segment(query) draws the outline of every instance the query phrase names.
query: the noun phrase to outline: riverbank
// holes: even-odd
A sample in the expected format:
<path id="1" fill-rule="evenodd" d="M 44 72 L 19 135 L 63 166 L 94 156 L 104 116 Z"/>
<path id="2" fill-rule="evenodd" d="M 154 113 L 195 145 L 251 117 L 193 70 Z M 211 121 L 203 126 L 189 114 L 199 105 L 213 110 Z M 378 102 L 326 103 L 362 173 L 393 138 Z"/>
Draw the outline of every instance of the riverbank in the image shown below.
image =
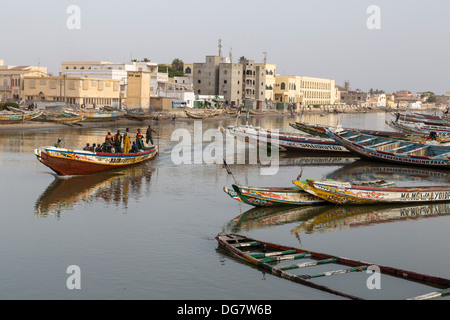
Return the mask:
<path id="1" fill-rule="evenodd" d="M 134 126 L 141 123 L 144 126 L 151 125 L 155 125 L 159 123 L 182 122 L 193 122 L 198 120 L 189 118 L 182 109 L 160 114 L 161 120 L 136 120 L 125 118 L 101 122 L 82 122 L 75 124 L 67 124 L 50 122 L 26 121 L 22 123 L 12 124 L 0 124 L 0 132 L 31 130 L 53 130 L 66 128 L 70 127 L 74 129 L 80 128 L 105 127 L 119 127 Z M 361 108 L 355 108 L 348 110 L 340 111 L 339 114 L 366 113 L 380 113 L 396 112 L 396 109 L 388 108 L 379 108 L 375 109 Z M 269 117 L 291 117 L 291 112 L 282 110 L 268 110 L 259 115 L 251 115 L 252 118 Z M 309 115 L 317 114 L 324 115 L 332 113 L 336 113 L 336 111 L 331 109 L 313 108 L 303 112 Z M 235 120 L 236 116 L 225 114 L 220 114 L 213 117 L 204 119 L 201 121 L 214 121 Z M 435 113 L 438 114 L 442 112 L 442 109 L 432 108 L 434 109 L 426 109 L 414 110 L 413 112 Z M 302 115 L 301 111 L 293 114 L 297 116 Z M 245 118 L 247 113 L 243 113 L 240 117 Z M 401 109 L 400 111 L 406 111 Z"/>

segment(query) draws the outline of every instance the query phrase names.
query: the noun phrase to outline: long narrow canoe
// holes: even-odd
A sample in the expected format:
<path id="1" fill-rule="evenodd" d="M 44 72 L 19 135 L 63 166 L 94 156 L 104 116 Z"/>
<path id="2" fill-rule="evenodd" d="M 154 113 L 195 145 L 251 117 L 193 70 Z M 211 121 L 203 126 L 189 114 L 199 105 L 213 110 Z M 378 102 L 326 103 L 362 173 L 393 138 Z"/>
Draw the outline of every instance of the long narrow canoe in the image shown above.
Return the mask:
<path id="1" fill-rule="evenodd" d="M 185 109 L 185 114 L 186 114 L 188 118 L 193 119 L 200 120 L 213 117 L 219 114 L 215 112 L 207 112 L 197 113 L 186 110 Z"/>
<path id="2" fill-rule="evenodd" d="M 409 297 L 413 300 L 439 298 L 450 294 L 450 280 L 443 278 L 375 264 L 368 262 L 353 260 L 348 258 L 280 245 L 250 238 L 242 235 L 221 233 L 216 238 L 219 248 L 228 254 L 264 270 L 276 276 L 316 289 L 354 300 L 362 300 L 363 298 L 338 290 L 324 284 L 325 281 L 315 281 L 319 278 L 337 277 L 347 274 L 347 283 L 352 281 L 350 275 L 363 272 L 373 274 L 376 270 L 381 273 L 383 281 L 389 281 L 389 276 L 417 283 L 424 284 L 415 290 L 420 292 L 418 296 Z M 361 277 L 356 277 L 355 284 L 361 281 Z M 323 271 L 327 265 L 330 271 Z M 294 261 L 298 261 L 302 263 L 290 264 Z M 368 295 L 372 290 L 367 289 Z"/>
<path id="3" fill-rule="evenodd" d="M 19 123 L 37 118 L 38 117 L 44 112 L 42 111 L 37 110 L 29 112 L 25 111 L 18 112 L 10 111 L 4 111 L 0 112 L 0 124 L 14 124 Z"/>
<path id="4" fill-rule="evenodd" d="M 243 203 L 257 207 L 291 206 L 302 206 L 320 204 L 324 204 L 325 201 L 309 194 L 294 187 L 290 188 L 274 188 L 254 187 L 233 185 L 233 189 L 232 190 L 224 186 L 224 192 L 234 199 Z"/>
<path id="5" fill-rule="evenodd" d="M 387 122 L 387 124 L 393 128 L 398 129 L 404 132 L 416 133 L 417 134 L 428 135 L 432 132 L 442 136 L 446 136 L 450 135 L 450 126 L 442 124 L 419 123 L 417 122 L 393 121 Z"/>
<path id="6" fill-rule="evenodd" d="M 380 137 L 348 131 L 338 132 L 327 131 L 328 135 L 350 151 L 362 158 L 378 161 L 397 163 L 407 165 L 411 165 L 442 168 L 440 167 L 448 168 L 450 165 L 450 146 L 437 145 L 418 143 L 420 142 L 405 141 L 389 138 Z"/>
<path id="7" fill-rule="evenodd" d="M 281 131 L 275 132 L 252 126 L 230 126 L 225 128 L 220 128 L 221 132 L 245 139 L 248 139 L 254 141 L 263 146 L 274 145 L 288 151 L 300 151 L 312 153 L 329 154 L 328 153 L 346 155 L 350 155 L 350 153 L 347 149 L 328 137 L 327 138 L 317 137 L 309 135 L 286 132 Z"/>
<path id="8" fill-rule="evenodd" d="M 300 122 L 290 123 L 291 127 L 302 132 L 321 137 L 328 138 L 327 131 L 334 131 L 339 130 L 356 132 L 362 134 L 366 134 L 373 135 L 381 137 L 387 137 L 394 138 L 400 140 L 408 140 L 420 138 L 421 136 L 417 135 L 413 136 L 409 134 L 402 133 L 390 131 L 374 130 L 366 129 L 346 128 L 329 126 L 321 125 L 316 125 Z"/>
<path id="9" fill-rule="evenodd" d="M 429 186 L 417 187 L 375 186 L 358 185 L 354 183 L 327 180 L 319 181 L 309 179 L 305 181 L 293 181 L 300 189 L 311 194 L 334 204 L 367 204 L 390 203 L 410 203 L 433 202 L 443 202 L 450 201 L 450 186 L 443 187 Z"/>
<path id="10" fill-rule="evenodd" d="M 35 155 L 40 162 L 51 169 L 60 176 L 69 176 L 86 175 L 113 170 L 119 169 L 139 164 L 154 158 L 158 152 L 156 147 L 152 147 L 138 153 L 131 153 L 127 154 L 117 153 L 101 153 L 52 147 L 44 147 L 35 150 Z"/>
<path id="11" fill-rule="evenodd" d="M 115 120 L 119 119 L 125 115 L 125 111 L 82 111 L 66 109 L 62 111 L 63 115 L 81 117 L 83 118 L 83 121 L 96 122 Z"/>

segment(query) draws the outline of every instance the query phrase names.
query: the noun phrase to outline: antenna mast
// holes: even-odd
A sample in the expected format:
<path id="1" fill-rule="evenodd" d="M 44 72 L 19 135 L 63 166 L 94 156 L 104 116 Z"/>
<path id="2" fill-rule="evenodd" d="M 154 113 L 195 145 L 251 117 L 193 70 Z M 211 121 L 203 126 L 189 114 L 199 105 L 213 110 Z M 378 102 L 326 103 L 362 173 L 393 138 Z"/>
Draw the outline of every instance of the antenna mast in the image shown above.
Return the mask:
<path id="1" fill-rule="evenodd" d="M 219 53 L 219 57 L 222 57 L 222 41 L 220 38 L 218 43 Z"/>

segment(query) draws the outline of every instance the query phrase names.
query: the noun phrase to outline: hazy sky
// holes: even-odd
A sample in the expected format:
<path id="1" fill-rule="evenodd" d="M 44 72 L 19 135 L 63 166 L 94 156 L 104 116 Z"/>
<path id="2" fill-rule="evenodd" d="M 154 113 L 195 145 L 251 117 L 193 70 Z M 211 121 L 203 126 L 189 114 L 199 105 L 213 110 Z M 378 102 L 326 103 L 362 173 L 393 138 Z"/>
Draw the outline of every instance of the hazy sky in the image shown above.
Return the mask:
<path id="1" fill-rule="evenodd" d="M 138 59 L 147 58 L 156 63 L 169 63 L 177 57 L 186 63 L 205 62 L 205 55 L 218 55 L 217 41 L 222 38 L 223 54 L 227 56 L 231 47 L 235 63 L 241 55 L 258 63 L 263 61 L 263 51 L 268 53 L 268 63 L 276 64 L 278 74 L 331 78 L 341 85 L 349 79 L 352 89 L 381 89 L 390 92 L 405 89 L 415 91 L 432 91 L 441 95 L 450 89 L 450 0 L 411 1 L 401 0 L 276 0 L 272 1 L 260 0 L 129 0 L 125 1 L 109 0 L 45 0 L 35 1 L 15 0 L 1 3 L 0 7 L 2 22 L 0 30 L 0 59 L 11 65 L 36 65 L 47 66 L 50 72 L 58 74 L 61 61 L 81 60 L 122 62 L 129 61 L 132 57 Z M 81 10 L 79 30 L 69 30 L 65 24 L 71 15 L 66 12 L 69 5 L 77 5 Z M 366 10 L 371 4 L 380 7 L 380 29 L 371 30 L 367 26 L 367 21 L 371 16 Z"/>

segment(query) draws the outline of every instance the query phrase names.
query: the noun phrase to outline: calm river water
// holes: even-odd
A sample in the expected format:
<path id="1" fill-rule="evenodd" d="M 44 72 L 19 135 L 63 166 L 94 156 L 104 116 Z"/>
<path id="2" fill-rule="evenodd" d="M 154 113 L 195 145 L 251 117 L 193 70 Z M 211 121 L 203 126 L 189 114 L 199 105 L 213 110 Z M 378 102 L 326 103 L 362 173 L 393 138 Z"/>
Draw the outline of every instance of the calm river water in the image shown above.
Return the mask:
<path id="1" fill-rule="evenodd" d="M 449 247 L 450 205 L 391 208 L 362 208 L 357 212 L 331 207 L 293 212 L 250 211 L 252 207 L 236 202 L 223 192 L 223 186 L 232 186 L 233 180 L 221 165 L 195 164 L 173 164 L 171 150 L 180 142 L 171 140 L 173 129 L 184 128 L 194 135 L 193 122 L 176 122 L 153 127 L 161 134 L 154 140 L 160 147 L 160 154 L 154 161 L 119 173 L 64 179 L 56 178 L 49 169 L 38 162 L 33 154 L 33 148 L 51 145 L 61 136 L 66 147 L 81 147 L 87 142 L 102 142 L 108 128 L 56 129 L 0 132 L 1 221 L 0 226 L 0 299 L 138 299 L 161 300 L 290 300 L 341 299 L 334 295 L 308 288 L 268 274 L 240 262 L 218 251 L 215 237 L 222 231 L 234 232 L 268 241 L 443 277 L 450 278 L 450 251 Z M 368 163 L 342 158 L 314 158 L 282 154 L 277 175 L 262 176 L 258 165 L 229 165 L 239 183 L 257 186 L 289 186 L 303 169 L 303 177 L 330 178 L 345 180 L 383 178 L 403 184 L 449 184 L 449 172 Z M 388 130 L 384 120 L 390 116 L 383 114 L 340 115 L 339 120 L 346 127 Z M 381 282 L 381 290 L 371 291 L 369 297 L 379 299 L 401 299 L 430 292 L 408 287 L 407 293 L 397 296 L 387 280 Z M 345 282 L 346 276 L 334 280 L 341 290 L 354 294 L 369 294 L 366 285 L 367 274 L 362 274 L 360 282 Z M 293 131 L 289 126 L 290 118 L 252 118 L 250 124 Z M 81 273 L 81 290 L 68 290 L 68 266 L 78 266 Z M 338 119 L 336 115 L 304 117 L 309 123 L 335 124 Z M 235 120 L 202 122 L 202 130 L 235 124 Z M 130 125 L 131 132 L 135 132 L 137 125 Z"/>

